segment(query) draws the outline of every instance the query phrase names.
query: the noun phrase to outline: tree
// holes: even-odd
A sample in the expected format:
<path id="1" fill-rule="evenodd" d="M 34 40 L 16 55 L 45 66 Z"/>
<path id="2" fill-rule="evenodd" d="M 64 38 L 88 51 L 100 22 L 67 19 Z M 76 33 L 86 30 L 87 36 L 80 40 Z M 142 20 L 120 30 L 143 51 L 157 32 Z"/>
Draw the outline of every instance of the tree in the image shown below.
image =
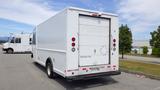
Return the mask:
<path id="1" fill-rule="evenodd" d="M 129 29 L 127 25 L 124 25 L 122 24 L 119 29 L 119 48 L 120 52 L 122 55 L 122 60 L 125 53 L 129 53 L 131 51 L 132 45 L 131 47 L 132 41 L 132 33 L 130 29 Z"/>
<path id="2" fill-rule="evenodd" d="M 151 34 L 150 45 L 151 45 L 153 50 L 152 51 L 152 55 L 159 56 L 160 56 L 160 27 L 159 25 L 157 30 L 150 33 Z"/>
<path id="3" fill-rule="evenodd" d="M 134 49 L 134 54 L 137 54 L 138 53 L 136 49 Z"/>
<path id="4" fill-rule="evenodd" d="M 151 34 L 150 45 L 155 48 L 160 48 L 160 25 L 157 30 L 158 31 L 154 31 L 149 34 Z"/>
<path id="5" fill-rule="evenodd" d="M 5 43 L 7 41 L 1 40 L 0 39 L 0 44 Z"/>
<path id="6" fill-rule="evenodd" d="M 147 54 L 148 52 L 148 48 L 149 47 L 146 46 L 142 47 L 143 51 L 143 54 Z"/>
<path id="7" fill-rule="evenodd" d="M 160 57 L 160 48 L 153 48 L 152 51 L 152 55 Z"/>

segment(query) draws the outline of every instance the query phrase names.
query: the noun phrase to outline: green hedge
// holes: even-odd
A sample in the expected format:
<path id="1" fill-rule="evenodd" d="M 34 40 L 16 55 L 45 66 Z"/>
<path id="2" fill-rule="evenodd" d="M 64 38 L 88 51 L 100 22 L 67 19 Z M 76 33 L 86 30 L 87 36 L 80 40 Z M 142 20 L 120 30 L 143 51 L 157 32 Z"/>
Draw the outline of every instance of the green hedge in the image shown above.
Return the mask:
<path id="1" fill-rule="evenodd" d="M 160 58 L 160 48 L 153 48 L 152 51 L 152 55 L 157 56 L 159 56 Z"/>
<path id="2" fill-rule="evenodd" d="M 143 54 L 147 54 L 148 52 L 148 48 L 149 47 L 146 46 L 142 47 L 143 51 Z"/>

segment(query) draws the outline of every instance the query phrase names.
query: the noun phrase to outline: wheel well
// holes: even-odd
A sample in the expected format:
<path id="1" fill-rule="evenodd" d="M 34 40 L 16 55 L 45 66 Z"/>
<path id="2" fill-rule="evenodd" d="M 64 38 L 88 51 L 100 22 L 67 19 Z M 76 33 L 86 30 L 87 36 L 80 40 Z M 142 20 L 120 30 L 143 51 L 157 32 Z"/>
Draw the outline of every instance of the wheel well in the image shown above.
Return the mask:
<path id="1" fill-rule="evenodd" d="M 47 65 L 47 63 L 51 63 L 52 65 L 52 61 L 50 57 L 48 58 L 47 59 L 45 65 L 46 67 Z"/>
<path id="2" fill-rule="evenodd" d="M 13 48 L 8 48 L 7 50 L 12 49 L 10 50 L 14 51 Z"/>

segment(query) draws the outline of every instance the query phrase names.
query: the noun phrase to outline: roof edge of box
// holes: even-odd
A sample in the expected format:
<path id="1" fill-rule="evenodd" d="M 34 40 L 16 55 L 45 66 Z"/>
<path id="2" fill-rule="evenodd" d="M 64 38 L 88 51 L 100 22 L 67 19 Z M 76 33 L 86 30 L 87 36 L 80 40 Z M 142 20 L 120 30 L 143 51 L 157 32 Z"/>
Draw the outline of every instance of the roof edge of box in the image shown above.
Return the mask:
<path id="1" fill-rule="evenodd" d="M 118 17 L 118 15 L 113 13 L 111 13 L 100 11 L 93 10 L 81 8 L 73 7 L 68 7 L 64 9 L 68 10 L 66 9 L 71 10 L 75 10 L 84 11 L 92 13 L 98 13 L 102 14 L 107 15 Z"/>

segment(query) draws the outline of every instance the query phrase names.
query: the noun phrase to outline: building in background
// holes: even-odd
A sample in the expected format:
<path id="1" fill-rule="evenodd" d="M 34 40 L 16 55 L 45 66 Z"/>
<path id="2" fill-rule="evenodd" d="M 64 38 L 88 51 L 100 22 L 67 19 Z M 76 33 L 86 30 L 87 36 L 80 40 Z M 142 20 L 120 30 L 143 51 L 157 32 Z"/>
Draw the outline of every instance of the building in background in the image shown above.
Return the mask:
<path id="1" fill-rule="evenodd" d="M 149 40 L 133 40 L 132 47 L 132 53 L 137 54 L 143 54 L 143 48 L 141 48 L 145 46 L 148 47 L 148 53 L 146 54 L 151 55 L 152 53 L 152 49 L 150 45 Z"/>

